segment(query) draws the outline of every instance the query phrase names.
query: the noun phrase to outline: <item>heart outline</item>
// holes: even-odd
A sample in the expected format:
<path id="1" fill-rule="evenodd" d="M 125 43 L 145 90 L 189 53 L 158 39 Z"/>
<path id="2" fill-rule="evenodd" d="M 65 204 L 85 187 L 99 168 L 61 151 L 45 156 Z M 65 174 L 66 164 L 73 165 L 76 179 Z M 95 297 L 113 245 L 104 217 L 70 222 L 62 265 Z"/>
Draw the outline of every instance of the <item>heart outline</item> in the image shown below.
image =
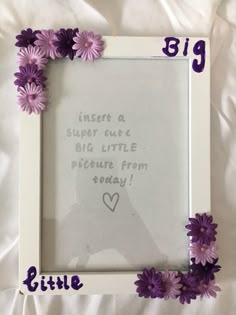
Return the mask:
<path id="1" fill-rule="evenodd" d="M 106 192 L 102 195 L 104 196 L 102 197 L 104 205 L 110 210 L 110 211 L 115 212 L 116 207 L 119 201 L 120 196 L 118 192 L 117 194 L 117 192 L 112 195 L 110 193 Z M 106 200 L 105 199 L 107 195 L 109 199 L 109 201 L 111 204 L 114 198 L 115 196 L 116 198 L 116 200 L 112 208 L 109 203 L 108 204 Z"/>

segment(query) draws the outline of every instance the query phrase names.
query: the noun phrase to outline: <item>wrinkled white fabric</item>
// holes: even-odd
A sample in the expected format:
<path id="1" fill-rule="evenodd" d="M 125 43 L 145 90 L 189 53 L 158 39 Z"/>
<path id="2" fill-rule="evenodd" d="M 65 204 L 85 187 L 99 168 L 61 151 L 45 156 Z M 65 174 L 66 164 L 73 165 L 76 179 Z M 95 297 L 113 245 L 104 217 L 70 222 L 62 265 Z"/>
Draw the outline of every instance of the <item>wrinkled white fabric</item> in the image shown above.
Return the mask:
<path id="1" fill-rule="evenodd" d="M 39 0 L 0 0 L 0 315 L 62 315 L 67 314 L 100 315 L 148 315 L 152 314 L 199 315 L 234 315 L 236 308 L 235 296 L 236 292 L 236 252 L 235 248 L 236 238 L 236 122 L 236 0 L 175 0 L 148 0 L 144 1 L 130 0 Z M 20 30 L 28 27 L 43 29 L 77 26 L 81 29 L 91 29 L 105 35 L 144 35 L 161 36 L 168 35 L 209 36 L 211 40 L 211 154 L 212 192 L 212 212 L 219 225 L 218 234 L 219 253 L 222 270 L 217 279 L 222 291 L 216 299 L 207 299 L 194 301 L 189 305 L 181 305 L 177 301 L 147 300 L 132 296 L 88 296 L 24 297 L 18 293 L 18 209 L 18 154 L 19 130 L 18 109 L 15 102 L 16 94 L 13 84 L 13 74 L 16 69 L 16 49 L 14 48 L 15 36 Z"/>

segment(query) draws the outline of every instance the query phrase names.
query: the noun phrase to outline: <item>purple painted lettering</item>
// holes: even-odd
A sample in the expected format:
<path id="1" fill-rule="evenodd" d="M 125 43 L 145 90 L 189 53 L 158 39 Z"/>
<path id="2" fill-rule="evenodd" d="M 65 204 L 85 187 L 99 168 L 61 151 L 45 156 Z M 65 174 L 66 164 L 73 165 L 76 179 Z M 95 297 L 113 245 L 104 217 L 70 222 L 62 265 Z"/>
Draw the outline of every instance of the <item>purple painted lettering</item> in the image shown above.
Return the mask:
<path id="1" fill-rule="evenodd" d="M 73 277 L 72 275 L 71 282 L 71 287 L 75 290 L 79 290 L 83 285 L 84 284 L 80 283 L 80 279 L 79 276 L 75 275 Z"/>
<path id="2" fill-rule="evenodd" d="M 200 40 L 196 42 L 193 48 L 193 51 L 195 55 L 199 55 L 200 56 L 200 60 L 199 61 L 196 59 L 193 60 L 193 65 L 192 63 L 193 70 L 199 73 L 203 71 L 205 66 L 205 42 L 204 40 Z"/>
<path id="3" fill-rule="evenodd" d="M 39 275 L 38 276 L 36 267 L 32 266 L 28 269 L 27 273 L 27 277 L 23 282 L 23 284 L 27 286 L 28 291 L 33 292 L 34 292 L 38 289 L 44 292 L 48 290 L 55 290 L 56 288 L 59 290 L 65 289 L 66 290 L 72 289 L 74 290 L 78 290 L 83 287 L 83 283 L 80 282 L 80 279 L 78 275 L 64 275 L 52 277 L 54 276 L 50 275 L 51 276 L 43 275 Z"/>
<path id="4" fill-rule="evenodd" d="M 48 286 L 49 284 L 50 290 L 54 290 L 55 288 L 55 282 L 53 281 L 53 277 L 51 276 L 49 276 L 49 280 L 47 282 Z"/>
<path id="5" fill-rule="evenodd" d="M 67 277 L 68 276 L 64 275 L 64 286 L 65 290 L 68 290 L 70 288 L 67 281 Z"/>
<path id="6" fill-rule="evenodd" d="M 46 291 L 47 289 L 47 287 L 45 285 L 45 276 L 42 276 L 41 280 L 40 285 L 42 291 Z"/>
<path id="7" fill-rule="evenodd" d="M 27 272 L 27 277 L 23 282 L 23 284 L 25 284 L 30 292 L 34 292 L 36 291 L 38 286 L 38 282 L 34 282 L 34 283 L 32 282 L 35 278 L 37 274 L 37 271 L 35 267 L 33 266 L 29 268 Z"/>
<path id="8" fill-rule="evenodd" d="M 169 57 L 175 57 L 178 53 L 179 49 L 178 46 L 180 42 L 180 40 L 178 38 L 174 37 L 167 37 L 164 39 L 166 43 L 166 47 L 162 48 L 162 51 Z"/>
<path id="9" fill-rule="evenodd" d="M 189 38 L 186 38 L 185 45 L 184 46 L 183 55 L 186 56 L 188 55 L 188 48 L 189 42 Z"/>
<path id="10" fill-rule="evenodd" d="M 61 277 L 57 277 L 57 281 L 56 284 L 58 288 L 58 289 L 62 289 L 63 287 L 63 281 L 59 278 Z"/>
<path id="11" fill-rule="evenodd" d="M 177 57 L 182 55 L 186 57 L 189 53 L 189 45 L 190 39 L 186 37 L 184 44 L 182 49 L 181 47 L 181 52 L 178 50 L 180 50 L 179 45 L 181 40 L 176 37 L 167 37 L 163 40 L 165 40 L 165 47 L 161 49 L 165 55 L 169 57 Z M 195 72 L 199 73 L 203 71 L 205 66 L 205 55 L 206 53 L 205 48 L 206 44 L 204 40 L 198 40 L 194 45 L 192 49 L 192 53 L 199 58 L 194 58 L 192 62 L 192 68 Z"/>

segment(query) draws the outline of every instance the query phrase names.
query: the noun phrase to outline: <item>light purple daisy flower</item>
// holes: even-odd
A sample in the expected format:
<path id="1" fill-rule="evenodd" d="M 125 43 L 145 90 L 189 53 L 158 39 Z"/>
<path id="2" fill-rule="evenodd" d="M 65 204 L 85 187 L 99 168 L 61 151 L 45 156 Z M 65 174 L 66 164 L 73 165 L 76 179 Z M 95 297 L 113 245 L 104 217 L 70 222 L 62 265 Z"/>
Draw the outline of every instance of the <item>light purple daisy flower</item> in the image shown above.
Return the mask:
<path id="1" fill-rule="evenodd" d="M 205 266 L 207 262 L 211 263 L 218 257 L 216 251 L 216 244 L 215 242 L 211 242 L 210 245 L 203 244 L 191 242 L 191 246 L 189 247 L 190 253 L 190 257 L 195 259 L 196 264 L 197 264 L 201 263 L 204 267 Z"/>
<path id="2" fill-rule="evenodd" d="M 200 292 L 200 295 L 201 299 L 205 297 L 209 298 L 212 297 L 216 298 L 217 294 L 216 292 L 217 292 L 221 291 L 220 287 L 215 284 L 215 280 L 211 280 L 208 284 L 205 284 L 202 280 L 200 283 L 198 288 Z"/>
<path id="3" fill-rule="evenodd" d="M 178 296 L 179 296 L 181 292 L 180 289 L 182 286 L 182 284 L 180 282 L 181 278 L 177 276 L 176 272 L 172 272 L 166 271 L 162 273 L 162 279 L 164 287 L 164 299 L 166 300 L 171 298 L 174 299 Z"/>
<path id="4" fill-rule="evenodd" d="M 45 56 L 54 59 L 57 57 L 60 57 L 60 55 L 57 51 L 57 47 L 54 45 L 54 41 L 56 40 L 55 32 L 52 30 L 42 30 L 41 33 L 36 34 L 37 39 L 36 40 L 34 43 L 36 46 L 40 47 L 41 51 L 43 51 Z"/>
<path id="5" fill-rule="evenodd" d="M 23 111 L 26 111 L 29 115 L 33 112 L 37 114 L 38 114 L 42 111 L 45 110 L 46 106 L 47 99 L 44 91 L 43 90 L 42 86 L 38 86 L 34 83 L 27 83 L 25 87 L 20 87 L 19 90 L 18 99 L 18 103 Z"/>
<path id="6" fill-rule="evenodd" d="M 43 69 L 48 61 L 48 60 L 49 59 L 45 58 L 44 53 L 39 47 L 34 47 L 30 45 L 26 48 L 21 48 L 21 49 L 18 53 L 18 62 L 20 65 L 21 66 L 25 66 L 28 64 L 35 64 L 37 65 L 39 69 Z"/>
<path id="7" fill-rule="evenodd" d="M 76 51 L 76 55 L 77 57 L 81 57 L 83 61 L 90 60 L 88 61 L 93 61 L 93 60 L 101 57 L 101 54 L 104 49 L 104 43 L 101 38 L 101 35 L 95 34 L 92 32 L 82 31 L 84 32 L 77 32 L 76 37 L 73 38 L 73 39 L 75 43 L 72 48 Z"/>

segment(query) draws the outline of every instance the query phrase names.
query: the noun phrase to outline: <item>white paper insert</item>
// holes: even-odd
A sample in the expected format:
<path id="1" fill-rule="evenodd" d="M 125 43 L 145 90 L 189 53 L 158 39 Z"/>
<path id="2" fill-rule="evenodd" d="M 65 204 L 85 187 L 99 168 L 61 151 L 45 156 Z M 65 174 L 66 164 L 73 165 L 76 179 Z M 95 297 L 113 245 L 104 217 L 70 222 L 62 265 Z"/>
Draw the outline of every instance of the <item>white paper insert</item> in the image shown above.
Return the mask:
<path id="1" fill-rule="evenodd" d="M 48 66 L 49 109 L 43 116 L 43 169 L 42 202 L 43 213 L 42 226 L 42 271 L 102 271 L 139 270 L 145 267 L 170 268 L 178 269 L 188 261 L 186 228 L 189 208 L 188 139 L 189 65 L 187 60 L 175 59 L 102 59 L 91 63 L 78 60 L 56 60 Z"/>

